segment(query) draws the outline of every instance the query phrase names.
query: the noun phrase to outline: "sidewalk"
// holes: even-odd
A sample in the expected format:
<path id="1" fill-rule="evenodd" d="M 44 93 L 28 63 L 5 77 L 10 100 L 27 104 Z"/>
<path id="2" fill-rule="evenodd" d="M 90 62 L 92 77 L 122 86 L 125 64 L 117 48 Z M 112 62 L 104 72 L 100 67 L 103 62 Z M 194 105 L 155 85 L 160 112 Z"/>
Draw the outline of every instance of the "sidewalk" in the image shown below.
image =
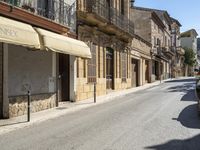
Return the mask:
<path id="1" fill-rule="evenodd" d="M 105 103 L 109 101 L 115 100 L 116 97 L 119 97 L 118 98 L 127 94 L 139 91 L 152 87 L 156 86 L 160 84 L 160 81 L 156 81 L 156 82 L 148 84 L 146 84 L 142 86 L 124 90 L 120 91 L 115 91 L 110 93 L 106 95 L 97 97 L 96 103 L 94 103 L 94 99 L 92 98 L 78 102 L 74 103 L 68 102 L 59 103 L 59 107 L 46 110 L 34 113 L 31 114 L 31 121 L 29 122 L 27 122 L 27 117 L 26 115 L 13 118 L 4 120 L 0 120 L 0 135 L 13 131 L 18 129 L 23 128 L 40 123 L 44 121 L 58 117 L 69 113 L 73 113 L 74 112 L 82 109 L 87 108 L 100 104 Z M 161 82 L 163 83 L 168 80 L 165 80 Z M 170 80 L 174 80 L 172 79 L 167 79 Z"/>

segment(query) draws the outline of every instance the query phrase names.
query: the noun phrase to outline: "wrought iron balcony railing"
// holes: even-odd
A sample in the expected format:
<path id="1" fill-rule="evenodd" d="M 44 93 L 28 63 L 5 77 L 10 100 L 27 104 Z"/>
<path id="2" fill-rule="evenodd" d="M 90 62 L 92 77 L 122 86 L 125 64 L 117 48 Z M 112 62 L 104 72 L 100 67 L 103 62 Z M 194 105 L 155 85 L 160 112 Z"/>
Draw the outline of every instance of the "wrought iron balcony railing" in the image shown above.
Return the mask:
<path id="1" fill-rule="evenodd" d="M 12 6 L 19 7 L 28 11 L 32 13 L 49 19 L 65 26 L 70 27 L 70 29 L 74 31 L 76 28 L 76 0 L 74 0 L 74 2 L 70 4 L 67 3 L 63 0 L 47 0 L 49 1 L 43 0 L 0 0 L 0 2 L 4 2 L 9 4 Z"/>
<path id="2" fill-rule="evenodd" d="M 106 3 L 99 0 L 85 0 L 86 2 L 84 6 L 85 8 L 83 9 L 90 13 L 93 13 L 97 15 L 106 20 L 110 23 L 116 26 L 122 30 L 132 35 L 134 34 L 134 23 L 129 20 L 128 17 L 120 13 L 117 9 L 112 7 L 113 6 L 106 5 Z M 79 7 L 81 7 L 80 5 Z"/>

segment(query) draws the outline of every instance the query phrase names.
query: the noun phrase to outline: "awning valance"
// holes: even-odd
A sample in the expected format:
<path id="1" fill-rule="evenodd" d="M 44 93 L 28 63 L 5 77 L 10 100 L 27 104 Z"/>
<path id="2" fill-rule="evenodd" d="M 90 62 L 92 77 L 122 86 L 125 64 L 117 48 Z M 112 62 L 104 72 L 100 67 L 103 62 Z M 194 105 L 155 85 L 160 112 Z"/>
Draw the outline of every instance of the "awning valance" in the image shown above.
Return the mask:
<path id="1" fill-rule="evenodd" d="M 91 54 L 90 49 L 84 42 L 77 40 L 61 35 L 55 33 L 39 28 L 35 28 L 38 33 L 40 37 L 41 49 L 44 50 L 51 50 L 60 53 L 68 54 L 85 58 L 91 58 Z"/>
<path id="2" fill-rule="evenodd" d="M 27 47 L 39 49 L 40 48 L 40 44 L 38 35 L 36 31 L 30 25 L 13 20 L 0 16 L 0 42 L 8 43 L 10 44 L 21 45 Z"/>

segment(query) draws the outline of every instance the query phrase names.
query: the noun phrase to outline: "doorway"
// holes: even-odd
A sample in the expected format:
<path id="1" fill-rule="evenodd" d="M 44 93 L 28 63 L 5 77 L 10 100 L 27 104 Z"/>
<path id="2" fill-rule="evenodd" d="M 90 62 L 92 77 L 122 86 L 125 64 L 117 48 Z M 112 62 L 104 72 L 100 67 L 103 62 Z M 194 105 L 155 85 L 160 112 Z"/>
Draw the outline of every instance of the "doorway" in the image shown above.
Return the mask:
<path id="1" fill-rule="evenodd" d="M 132 59 L 131 62 L 132 73 L 131 80 L 132 87 L 136 87 L 139 86 L 139 81 L 138 70 L 139 66 L 138 68 L 139 62 L 139 61 L 135 59 Z"/>
<path id="2" fill-rule="evenodd" d="M 59 54 L 59 84 L 58 82 L 59 86 L 59 101 L 69 101 L 70 99 L 70 62 L 69 55 L 63 54 Z"/>
<path id="3" fill-rule="evenodd" d="M 159 62 L 157 61 L 155 61 L 155 72 L 156 80 L 159 80 Z"/>
<path id="4" fill-rule="evenodd" d="M 114 82 L 113 81 L 114 75 L 113 77 L 114 72 L 113 57 L 113 49 L 111 48 L 106 48 L 106 88 L 109 89 L 113 89 Z"/>
<path id="5" fill-rule="evenodd" d="M 149 61 L 147 60 L 145 60 L 145 82 L 149 83 L 150 82 L 149 73 Z"/>

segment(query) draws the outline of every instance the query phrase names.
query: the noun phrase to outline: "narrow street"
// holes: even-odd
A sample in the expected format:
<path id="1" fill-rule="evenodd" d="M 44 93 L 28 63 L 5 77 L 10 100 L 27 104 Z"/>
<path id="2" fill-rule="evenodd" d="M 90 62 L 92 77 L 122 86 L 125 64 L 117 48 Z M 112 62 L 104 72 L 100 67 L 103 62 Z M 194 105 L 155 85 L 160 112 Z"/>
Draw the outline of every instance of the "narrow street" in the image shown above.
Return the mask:
<path id="1" fill-rule="evenodd" d="M 195 83 L 193 79 L 183 79 L 181 80 L 172 80 L 158 86 L 124 96 L 118 99 L 73 113 L 65 115 L 55 119 L 49 120 L 39 124 L 12 132 L 5 135 L 0 136 L 0 149 L 3 150 L 140 150 L 144 149 L 161 150 L 200 150 L 200 120 L 197 114 L 197 103 L 194 91 Z"/>

